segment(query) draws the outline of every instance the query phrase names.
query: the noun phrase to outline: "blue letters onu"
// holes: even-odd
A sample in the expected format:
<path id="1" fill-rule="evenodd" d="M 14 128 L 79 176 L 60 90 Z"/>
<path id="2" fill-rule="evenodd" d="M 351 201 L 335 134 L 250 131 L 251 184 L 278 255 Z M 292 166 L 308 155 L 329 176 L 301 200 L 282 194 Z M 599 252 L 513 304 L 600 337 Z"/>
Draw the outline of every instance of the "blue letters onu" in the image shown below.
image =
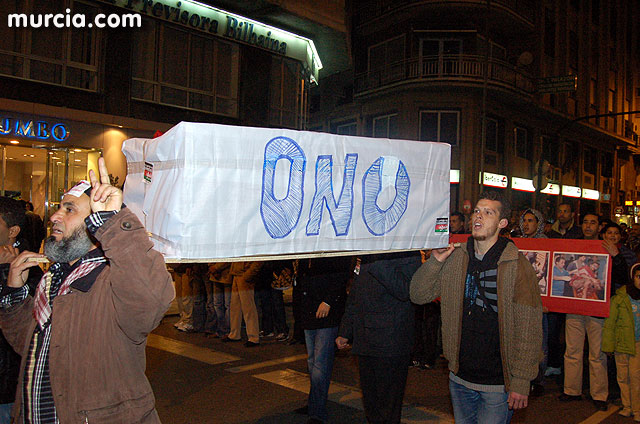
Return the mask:
<path id="1" fill-rule="evenodd" d="M 276 137 L 269 141 L 265 147 L 262 184 L 262 197 L 260 211 L 265 228 L 269 235 L 274 239 L 286 237 L 297 225 L 302 209 L 304 197 L 303 185 L 306 160 L 304 153 L 295 141 L 286 137 Z M 276 199 L 274 191 L 275 172 L 277 163 L 281 159 L 290 160 L 290 168 L 287 194 L 282 200 Z"/>
<path id="2" fill-rule="evenodd" d="M 302 210 L 304 197 L 304 175 L 306 164 L 306 158 L 300 146 L 292 139 L 285 137 L 276 137 L 268 142 L 265 148 L 262 184 L 262 198 L 260 210 L 265 229 L 273 239 L 284 238 L 297 227 Z M 316 164 L 315 186 L 316 190 L 311 206 L 306 231 L 307 236 L 318 235 L 323 213 L 323 205 L 327 207 L 336 236 L 343 236 L 348 234 L 353 212 L 353 185 L 357 163 L 358 154 L 346 154 L 342 190 L 336 203 L 332 181 L 332 155 L 319 155 Z M 385 159 L 380 156 L 365 173 L 362 180 L 363 196 L 362 216 L 366 227 L 371 234 L 381 236 L 392 230 L 399 222 L 407 208 L 410 188 L 410 179 L 404 165 L 400 160 L 395 182 L 396 195 L 392 204 L 385 210 L 381 210 L 377 205 L 376 201 L 382 189 L 382 169 Z M 290 163 L 290 168 L 287 195 L 282 199 L 276 199 L 274 192 L 276 166 L 279 159 L 287 159 Z"/>

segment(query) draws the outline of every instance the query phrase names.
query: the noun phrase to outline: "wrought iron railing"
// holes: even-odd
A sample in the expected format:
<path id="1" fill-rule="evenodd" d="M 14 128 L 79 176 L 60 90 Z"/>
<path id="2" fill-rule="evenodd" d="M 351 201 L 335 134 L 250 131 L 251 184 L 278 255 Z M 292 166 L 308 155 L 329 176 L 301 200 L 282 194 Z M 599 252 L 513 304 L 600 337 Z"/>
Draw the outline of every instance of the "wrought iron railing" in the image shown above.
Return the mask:
<path id="1" fill-rule="evenodd" d="M 475 82 L 482 83 L 484 76 L 484 69 L 487 64 L 485 56 L 467 55 L 448 55 L 423 57 L 422 59 L 414 58 L 390 64 L 383 68 L 367 72 L 356 76 L 355 87 L 356 94 L 384 87 L 393 84 L 406 81 L 448 81 Z M 488 63 L 488 83 L 516 90 L 526 95 L 532 94 L 535 89 L 535 82 L 533 78 L 509 63 L 491 58 Z"/>

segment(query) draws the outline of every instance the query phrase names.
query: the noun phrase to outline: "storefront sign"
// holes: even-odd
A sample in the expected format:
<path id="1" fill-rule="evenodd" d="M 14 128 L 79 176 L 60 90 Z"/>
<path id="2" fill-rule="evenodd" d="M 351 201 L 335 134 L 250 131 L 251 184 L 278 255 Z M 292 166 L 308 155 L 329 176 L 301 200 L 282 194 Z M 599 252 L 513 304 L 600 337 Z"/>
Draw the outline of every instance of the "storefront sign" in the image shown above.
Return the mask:
<path id="1" fill-rule="evenodd" d="M 485 172 L 483 177 L 482 184 L 486 186 L 501 188 L 508 188 L 508 179 L 506 175 L 496 174 Z"/>
<path id="2" fill-rule="evenodd" d="M 600 196 L 600 194 L 598 191 L 589 189 L 582 189 L 582 197 L 586 199 L 595 200 L 599 200 Z"/>
<path id="3" fill-rule="evenodd" d="M 535 192 L 535 189 L 533 185 L 533 181 L 532 180 L 515 177 L 512 177 L 512 183 L 511 185 L 512 189 L 522 191 L 531 192 Z"/>
<path id="4" fill-rule="evenodd" d="M 633 206 L 633 201 L 625 201 L 625 206 Z"/>
<path id="5" fill-rule="evenodd" d="M 580 198 L 582 194 L 581 188 L 573 186 L 564 185 L 562 188 L 562 195 L 564 196 Z"/>
<path id="6" fill-rule="evenodd" d="M 26 120 L 4 117 L 0 117 L 0 135 L 14 137 L 19 139 L 22 138 L 37 139 L 45 141 L 59 142 L 63 142 L 67 140 L 70 134 L 69 130 L 65 124 L 57 122 Z"/>
<path id="7" fill-rule="evenodd" d="M 540 191 L 542 192 L 540 193 L 551 195 L 559 195 L 560 193 L 560 185 L 556 184 L 549 183 L 545 189 Z"/>
<path id="8" fill-rule="evenodd" d="M 460 170 L 450 170 L 450 183 L 453 184 L 458 184 L 460 181 Z"/>
<path id="9" fill-rule="evenodd" d="M 314 44 L 312 40 L 266 24 L 201 3 L 190 0 L 164 0 L 160 1 L 150 0 L 103 0 L 101 1 L 139 13 L 144 16 L 148 16 L 208 33 L 213 34 L 268 50 L 300 61 L 305 64 L 315 82 L 318 78 L 318 71 L 323 68 Z"/>

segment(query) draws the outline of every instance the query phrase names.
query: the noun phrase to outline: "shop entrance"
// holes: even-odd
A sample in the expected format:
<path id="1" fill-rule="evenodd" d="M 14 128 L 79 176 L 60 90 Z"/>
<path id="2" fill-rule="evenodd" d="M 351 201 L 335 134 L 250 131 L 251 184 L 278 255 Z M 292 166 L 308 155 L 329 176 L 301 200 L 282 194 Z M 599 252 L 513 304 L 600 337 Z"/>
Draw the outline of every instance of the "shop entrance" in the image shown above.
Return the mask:
<path id="1" fill-rule="evenodd" d="M 97 161 L 100 156 L 100 151 L 95 149 L 48 147 L 25 147 L 17 145 L 1 145 L 1 172 L 0 195 L 31 201 L 34 207 L 34 212 L 42 217 L 46 223 L 50 215 L 57 209 L 62 195 L 66 189 L 82 179 L 88 179 L 88 169 L 97 169 Z"/>

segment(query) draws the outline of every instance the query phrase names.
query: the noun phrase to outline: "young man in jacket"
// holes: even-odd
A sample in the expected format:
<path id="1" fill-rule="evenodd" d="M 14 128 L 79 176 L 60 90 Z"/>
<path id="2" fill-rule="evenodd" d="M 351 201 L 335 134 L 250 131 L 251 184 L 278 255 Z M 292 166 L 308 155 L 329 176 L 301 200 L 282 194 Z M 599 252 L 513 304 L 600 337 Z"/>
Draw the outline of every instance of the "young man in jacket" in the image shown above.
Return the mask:
<path id="1" fill-rule="evenodd" d="M 450 375 L 449 382 L 456 423 L 509 423 L 514 410 L 527 407 L 530 383 L 536 376 L 542 351 L 542 307 L 536 275 L 530 263 L 510 240 L 499 236 L 500 230 L 507 226 L 511 208 L 499 193 L 485 192 L 481 196 L 472 215 L 472 237 L 458 249 L 451 245 L 446 248 L 433 250 L 431 257 L 415 274 L 411 282 L 411 299 L 414 303 L 423 304 L 441 296 L 443 347 L 444 353 L 449 362 Z"/>
<path id="2" fill-rule="evenodd" d="M 159 423 L 153 392 L 145 374 L 145 349 L 147 335 L 158 325 L 174 296 L 174 290 L 162 256 L 154 250 L 143 226 L 132 212 L 122 205 L 122 191 L 111 185 L 104 160 L 99 158 L 100 181 L 90 170 L 91 185 L 83 180 L 64 195 L 58 211 L 51 216 L 51 235 L 45 242 L 44 253 L 53 263 L 38 285 L 35 296 L 30 296 L 25 285 L 28 269 L 38 264 L 28 259 L 43 256 L 32 252 L 23 252 L 12 261 L 6 287 L 0 292 L 0 325 L 7 339 L 22 356 L 18 387 L 13 415 L 15 422 L 37 423 Z"/>
<path id="3" fill-rule="evenodd" d="M 336 257 L 332 258 L 317 258 L 299 261 L 296 283 L 300 292 L 300 324 L 304 330 L 308 359 L 308 369 L 310 376 L 310 390 L 308 400 L 307 413 L 309 417 L 308 424 L 319 424 L 327 422 L 328 416 L 326 406 L 335 352 L 335 343 L 341 318 L 344 312 L 346 300 L 346 287 L 353 270 L 351 257 Z"/>

